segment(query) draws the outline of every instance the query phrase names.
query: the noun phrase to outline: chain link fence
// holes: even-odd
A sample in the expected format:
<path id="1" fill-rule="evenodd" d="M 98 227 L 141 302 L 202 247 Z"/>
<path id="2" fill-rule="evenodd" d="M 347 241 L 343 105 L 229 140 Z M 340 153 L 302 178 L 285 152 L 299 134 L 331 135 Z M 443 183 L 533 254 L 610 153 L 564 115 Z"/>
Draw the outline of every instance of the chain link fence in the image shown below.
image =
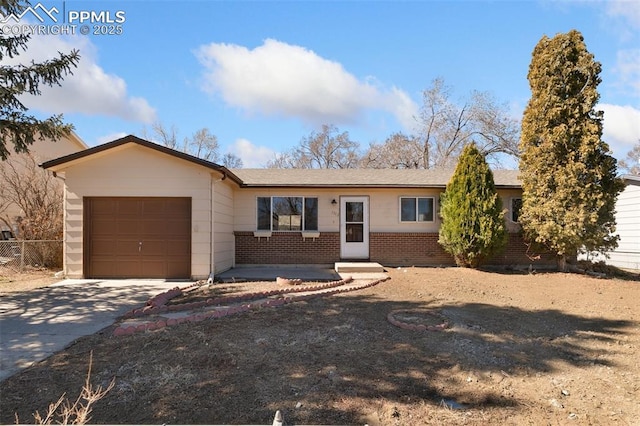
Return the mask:
<path id="1" fill-rule="evenodd" d="M 12 240 L 8 241 L 0 241 L 0 275 L 4 272 L 23 272 L 30 269 L 37 268 L 48 268 L 53 269 L 62 267 L 63 242 L 60 240 Z"/>

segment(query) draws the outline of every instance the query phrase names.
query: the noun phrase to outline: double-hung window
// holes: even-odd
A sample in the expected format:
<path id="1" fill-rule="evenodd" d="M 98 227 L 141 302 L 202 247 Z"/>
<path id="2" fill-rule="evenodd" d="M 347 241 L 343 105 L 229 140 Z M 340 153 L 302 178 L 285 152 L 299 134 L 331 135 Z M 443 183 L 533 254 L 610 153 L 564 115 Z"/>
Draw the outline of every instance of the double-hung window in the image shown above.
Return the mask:
<path id="1" fill-rule="evenodd" d="M 400 222 L 434 222 L 434 197 L 400 197 Z"/>
<path id="2" fill-rule="evenodd" d="M 272 197 L 257 197 L 257 229 L 271 231 L 314 231 L 318 229 L 318 197 L 283 197 L 276 196 Z"/>

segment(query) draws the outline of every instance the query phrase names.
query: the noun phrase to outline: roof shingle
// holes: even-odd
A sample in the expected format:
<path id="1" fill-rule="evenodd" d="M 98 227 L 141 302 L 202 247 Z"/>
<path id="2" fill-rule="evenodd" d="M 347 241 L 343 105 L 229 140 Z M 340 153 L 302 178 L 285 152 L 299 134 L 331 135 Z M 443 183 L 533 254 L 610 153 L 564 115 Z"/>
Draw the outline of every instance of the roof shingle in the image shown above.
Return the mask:
<path id="1" fill-rule="evenodd" d="M 453 169 L 360 169 L 231 169 L 232 173 L 240 179 L 245 187 L 445 187 L 453 173 Z M 508 188 L 521 188 L 517 170 L 494 170 L 494 180 L 497 187 Z"/>

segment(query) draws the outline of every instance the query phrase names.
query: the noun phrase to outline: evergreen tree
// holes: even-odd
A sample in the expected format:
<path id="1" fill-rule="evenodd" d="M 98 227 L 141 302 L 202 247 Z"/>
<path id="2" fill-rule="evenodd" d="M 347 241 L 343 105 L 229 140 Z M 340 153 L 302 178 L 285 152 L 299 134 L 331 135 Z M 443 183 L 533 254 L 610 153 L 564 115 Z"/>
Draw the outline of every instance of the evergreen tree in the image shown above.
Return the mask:
<path id="1" fill-rule="evenodd" d="M 477 268 L 482 262 L 503 249 L 507 240 L 507 235 L 503 209 L 501 200 L 496 191 L 492 172 L 476 145 L 472 143 L 465 147 L 460 157 L 454 173 L 444 192 L 441 197 L 441 210 L 442 222 L 439 235 L 439 242 L 447 252 L 451 254 L 459 266 Z"/>
<path id="2" fill-rule="evenodd" d="M 0 65 L 0 159 L 5 160 L 10 153 L 11 146 L 16 153 L 28 152 L 28 148 L 36 138 L 42 139 L 49 138 L 55 141 L 70 131 L 72 127 L 63 123 L 61 115 L 57 115 L 41 120 L 32 115 L 27 114 L 28 109 L 18 98 L 23 94 L 40 95 L 39 85 L 43 84 L 48 86 L 59 85 L 65 76 L 71 73 L 72 67 L 76 67 L 80 58 L 78 50 L 74 50 L 68 54 L 59 53 L 57 58 L 38 63 L 32 62 L 27 64 L 9 65 Z M 7 57 L 12 59 L 27 50 L 27 44 L 30 37 L 27 33 L 17 35 L 3 35 L 0 39 L 0 61 Z M 0 15 L 5 16 L 13 15 L 18 16 L 29 6 L 29 2 L 20 2 L 16 0 L 8 0 L 0 3 Z"/>
<path id="3" fill-rule="evenodd" d="M 528 78 L 532 94 L 523 116 L 520 146 L 521 153 L 520 168 L 523 187 L 523 204 L 519 219 L 525 235 L 530 241 L 540 244 L 558 256 L 558 268 L 565 271 L 567 259 L 576 256 L 580 249 L 602 252 L 616 247 L 614 207 L 617 196 L 623 187 L 622 181 L 616 177 L 616 161 L 610 154 L 609 146 L 601 140 L 603 112 L 594 110 L 599 98 L 597 87 L 601 80 L 599 76 L 601 66 L 588 51 L 580 32 L 573 30 L 565 34 L 559 34 L 552 38 L 544 36 L 534 49 L 528 74 Z"/>

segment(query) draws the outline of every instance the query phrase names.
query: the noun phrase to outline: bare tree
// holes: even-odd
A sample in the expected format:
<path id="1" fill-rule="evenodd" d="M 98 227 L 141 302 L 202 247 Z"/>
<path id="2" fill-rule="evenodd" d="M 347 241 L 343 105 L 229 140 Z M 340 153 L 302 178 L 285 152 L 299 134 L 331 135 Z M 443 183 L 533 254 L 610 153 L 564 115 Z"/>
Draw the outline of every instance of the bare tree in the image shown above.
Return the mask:
<path id="1" fill-rule="evenodd" d="M 243 163 L 241 159 L 237 156 L 234 154 L 230 153 L 226 153 L 222 158 L 222 165 L 229 169 L 234 168 L 241 168 L 243 167 Z"/>
<path id="2" fill-rule="evenodd" d="M 618 163 L 619 168 L 623 173 L 640 176 L 640 139 L 634 146 L 627 154 L 625 158 Z"/>
<path id="3" fill-rule="evenodd" d="M 269 160 L 266 164 L 266 168 L 284 169 L 293 168 L 297 168 L 294 160 L 290 152 L 286 152 L 284 153 L 276 153 L 273 159 Z"/>
<path id="4" fill-rule="evenodd" d="M 518 157 L 519 124 L 517 120 L 510 118 L 506 106 L 500 104 L 488 92 L 473 92 L 468 100 L 459 105 L 451 101 L 451 88 L 446 86 L 443 79 L 434 79 L 431 87 L 423 91 L 423 103 L 418 119 L 422 158 L 420 160 L 425 167 L 454 166 L 465 144 L 474 141 L 482 153 L 495 160 L 500 153 Z"/>
<path id="5" fill-rule="evenodd" d="M 194 133 L 191 138 L 185 138 L 184 144 L 186 148 L 185 152 L 200 158 L 210 161 L 217 161 L 219 157 L 218 149 L 219 150 L 217 137 L 210 132 L 208 128 L 202 128 Z"/>
<path id="6" fill-rule="evenodd" d="M 226 167 L 241 168 L 243 164 L 241 159 L 234 154 L 228 153 L 220 158 L 218 138 L 207 128 L 203 128 L 197 131 L 190 137 L 184 138 L 182 146 L 178 146 L 178 137 L 176 128 L 174 124 L 168 129 L 160 122 L 155 122 L 152 126 L 153 138 L 166 147 L 186 153 L 208 161 L 218 163 L 222 162 Z M 146 137 L 146 129 L 143 129 L 143 137 Z"/>
<path id="7" fill-rule="evenodd" d="M 160 140 L 161 144 L 169 148 L 174 149 L 178 149 L 177 136 L 177 131 L 175 125 L 171 125 L 171 127 L 167 130 L 161 122 L 154 122 L 152 125 L 152 130 L 155 136 Z"/>
<path id="8" fill-rule="evenodd" d="M 289 152 L 277 155 L 274 159 L 268 162 L 267 167 L 272 168 L 298 168 L 321 169 L 334 169 L 355 168 L 359 166 L 360 158 L 358 151 L 359 145 L 355 142 L 350 140 L 348 132 L 342 132 L 341 134 L 336 126 L 324 124 L 320 132 L 313 131 L 310 135 L 303 138 L 298 145 Z"/>
<path id="9" fill-rule="evenodd" d="M 393 134 L 387 138 L 385 142 L 378 144 L 374 143 L 370 144 L 369 148 L 363 156 L 361 160 L 361 166 L 365 168 L 371 168 L 380 169 L 384 168 L 399 169 L 423 169 L 427 167 L 422 154 L 423 148 L 418 138 L 414 136 L 408 136 L 400 132 Z"/>
<path id="10" fill-rule="evenodd" d="M 0 162 L 0 221 L 13 230 L 12 224 L 17 223 L 18 227 L 16 236 L 20 239 L 33 240 L 53 240 L 62 238 L 63 224 L 62 186 L 58 180 L 38 166 L 38 162 L 32 154 L 16 154 L 10 161 Z"/>

